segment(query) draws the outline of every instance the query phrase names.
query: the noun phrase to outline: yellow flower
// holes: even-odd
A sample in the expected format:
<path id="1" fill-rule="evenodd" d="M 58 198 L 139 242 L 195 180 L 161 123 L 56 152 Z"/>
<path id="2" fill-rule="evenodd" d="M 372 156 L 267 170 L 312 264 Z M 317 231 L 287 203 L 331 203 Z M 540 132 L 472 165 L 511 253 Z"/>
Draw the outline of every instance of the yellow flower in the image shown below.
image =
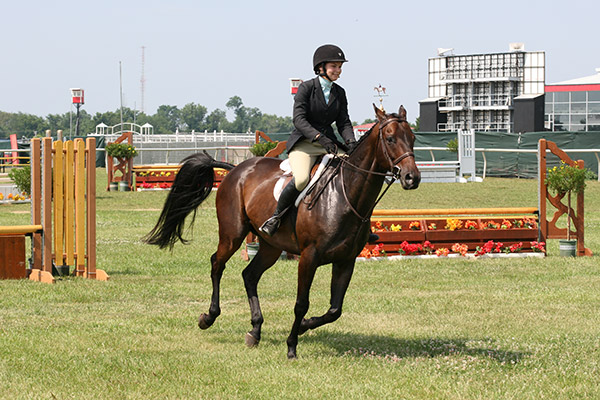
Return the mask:
<path id="1" fill-rule="evenodd" d="M 402 229 L 401 225 L 399 224 L 395 225 L 397 224 L 392 224 L 391 227 L 391 231 L 401 231 Z"/>

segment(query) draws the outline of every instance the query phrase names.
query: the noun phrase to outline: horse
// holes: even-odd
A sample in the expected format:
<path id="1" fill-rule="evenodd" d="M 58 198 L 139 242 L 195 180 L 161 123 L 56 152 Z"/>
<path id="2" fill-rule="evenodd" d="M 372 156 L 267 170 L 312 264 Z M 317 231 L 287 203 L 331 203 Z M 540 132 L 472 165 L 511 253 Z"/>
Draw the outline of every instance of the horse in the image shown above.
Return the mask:
<path id="1" fill-rule="evenodd" d="M 249 231 L 259 236 L 259 251 L 242 273 L 250 308 L 252 329 L 245 336 L 246 345 L 250 347 L 259 345 L 263 320 L 257 289 L 258 282 L 265 271 L 275 264 L 283 251 L 299 255 L 297 292 L 294 313 L 295 317 L 287 342 L 287 357 L 294 360 L 297 356 L 298 337 L 307 331 L 337 320 L 341 316 L 344 297 L 352 276 L 356 259 L 367 242 L 370 231 L 370 218 L 385 180 L 393 175 L 406 190 L 417 189 L 421 175 L 415 164 L 413 149 L 415 137 L 406 119 L 406 111 L 402 105 L 397 113 L 388 114 L 373 105 L 377 119 L 375 125 L 359 141 L 346 157 L 339 157 L 338 170 L 322 183 L 318 198 L 309 205 L 305 200 L 284 215 L 279 228 L 272 237 L 262 234 L 258 229 L 273 213 L 276 203 L 273 193 L 274 186 L 282 174 L 279 158 L 255 157 L 244 161 L 236 166 L 216 161 L 206 154 L 198 153 L 184 159 L 156 225 L 143 239 L 146 243 L 172 249 L 176 241 L 187 242 L 183 235 L 186 217 L 192 213 L 192 224 L 197 208 L 211 192 L 215 166 L 231 170 L 223 179 L 216 193 L 216 207 L 219 231 L 218 249 L 211 257 L 212 296 L 208 312 L 200 315 L 198 325 L 201 329 L 208 329 L 220 314 L 220 281 L 227 262 L 242 244 Z M 309 306 L 309 293 L 317 267 L 332 263 L 330 307 L 324 315 L 305 319 Z"/>

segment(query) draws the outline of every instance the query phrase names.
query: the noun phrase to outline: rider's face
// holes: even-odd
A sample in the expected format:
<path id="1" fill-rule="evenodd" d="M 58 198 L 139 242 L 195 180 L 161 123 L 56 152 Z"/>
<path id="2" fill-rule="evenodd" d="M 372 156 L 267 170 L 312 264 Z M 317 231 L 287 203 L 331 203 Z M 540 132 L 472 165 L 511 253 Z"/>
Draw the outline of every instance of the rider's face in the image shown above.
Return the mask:
<path id="1" fill-rule="evenodd" d="M 324 67 L 326 75 L 332 82 L 337 80 L 340 76 L 342 71 L 342 62 L 327 62 Z"/>

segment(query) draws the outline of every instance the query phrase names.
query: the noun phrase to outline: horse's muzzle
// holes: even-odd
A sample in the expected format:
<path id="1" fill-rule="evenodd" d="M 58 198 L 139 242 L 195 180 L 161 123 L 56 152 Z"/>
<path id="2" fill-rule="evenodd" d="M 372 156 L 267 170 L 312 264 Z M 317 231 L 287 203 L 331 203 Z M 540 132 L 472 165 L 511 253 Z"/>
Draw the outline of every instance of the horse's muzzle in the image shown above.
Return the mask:
<path id="1" fill-rule="evenodd" d="M 404 173 L 401 174 L 401 183 L 403 187 L 403 189 L 408 190 L 417 189 L 421 180 L 420 172 L 417 170 L 414 171 L 408 171 Z"/>

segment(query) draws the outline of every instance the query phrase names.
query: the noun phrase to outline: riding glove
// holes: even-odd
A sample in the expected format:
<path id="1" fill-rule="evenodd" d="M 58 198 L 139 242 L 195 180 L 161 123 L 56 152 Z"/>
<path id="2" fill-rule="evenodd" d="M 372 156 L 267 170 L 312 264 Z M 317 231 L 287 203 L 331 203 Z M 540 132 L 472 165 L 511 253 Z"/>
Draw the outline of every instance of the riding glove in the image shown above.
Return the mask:
<path id="1" fill-rule="evenodd" d="M 353 151 L 357 144 L 357 141 L 352 139 L 347 141 L 346 140 L 347 150 L 348 148 L 347 152 L 349 152 L 349 153 Z"/>
<path id="2" fill-rule="evenodd" d="M 317 139 L 318 143 L 325 148 L 326 151 L 330 154 L 336 154 L 337 152 L 337 147 L 335 143 L 325 135 L 320 135 Z"/>

